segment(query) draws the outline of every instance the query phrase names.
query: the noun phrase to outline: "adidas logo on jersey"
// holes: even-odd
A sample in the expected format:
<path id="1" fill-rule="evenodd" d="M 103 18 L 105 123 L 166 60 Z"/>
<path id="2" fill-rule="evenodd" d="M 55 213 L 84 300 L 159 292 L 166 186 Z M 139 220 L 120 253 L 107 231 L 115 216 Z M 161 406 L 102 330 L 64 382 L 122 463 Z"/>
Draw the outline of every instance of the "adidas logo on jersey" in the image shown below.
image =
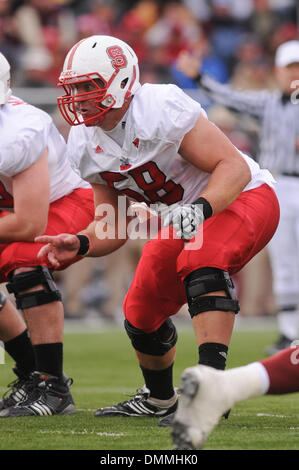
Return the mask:
<path id="1" fill-rule="evenodd" d="M 133 141 L 133 143 L 137 149 L 139 146 L 139 138 L 135 138 Z"/>
<path id="2" fill-rule="evenodd" d="M 98 144 L 95 150 L 95 153 L 99 154 L 97 153 L 102 153 L 103 151 L 103 150 Z"/>

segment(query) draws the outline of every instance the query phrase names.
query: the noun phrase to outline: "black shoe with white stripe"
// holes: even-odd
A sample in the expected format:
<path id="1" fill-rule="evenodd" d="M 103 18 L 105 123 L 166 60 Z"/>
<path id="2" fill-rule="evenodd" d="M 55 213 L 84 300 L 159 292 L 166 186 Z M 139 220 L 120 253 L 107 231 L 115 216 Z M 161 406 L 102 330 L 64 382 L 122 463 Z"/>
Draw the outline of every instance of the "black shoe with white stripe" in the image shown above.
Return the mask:
<path id="1" fill-rule="evenodd" d="M 24 375 L 17 367 L 13 367 L 13 371 L 17 377 L 14 381 L 8 384 L 8 389 L 0 400 L 0 411 L 7 408 L 12 407 L 28 398 L 28 394 L 31 389 L 31 385 L 32 381 L 30 375 Z"/>
<path id="2" fill-rule="evenodd" d="M 41 372 L 34 372 L 30 375 L 31 379 L 30 389 L 28 393 L 28 398 L 14 406 L 3 410 L 0 413 L 0 418 L 12 417 L 33 416 L 66 415 L 75 413 L 75 405 L 70 390 L 70 386 L 72 383 L 72 379 L 67 379 L 62 382 L 56 377 L 40 373 Z"/>
<path id="3" fill-rule="evenodd" d="M 101 408 L 95 411 L 94 416 L 97 417 L 113 416 L 136 417 L 159 417 L 166 416 L 176 410 L 178 402 L 176 395 L 174 398 L 174 404 L 169 405 L 165 399 L 165 406 L 156 406 L 155 402 L 161 404 L 163 400 L 150 399 L 150 391 L 145 386 L 142 388 L 137 390 L 135 395 L 130 399 L 109 407 Z"/>

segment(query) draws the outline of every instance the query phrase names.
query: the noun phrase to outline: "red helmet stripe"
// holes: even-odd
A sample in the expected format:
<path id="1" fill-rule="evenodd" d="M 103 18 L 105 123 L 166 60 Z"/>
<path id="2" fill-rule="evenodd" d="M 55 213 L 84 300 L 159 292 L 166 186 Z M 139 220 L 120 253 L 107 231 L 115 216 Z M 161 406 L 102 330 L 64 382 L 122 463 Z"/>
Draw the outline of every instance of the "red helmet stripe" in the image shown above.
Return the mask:
<path id="1" fill-rule="evenodd" d="M 133 66 L 133 77 L 131 81 L 130 85 L 126 93 L 125 98 L 125 99 L 129 98 L 131 94 L 131 90 L 136 79 L 136 68 L 137 67 Z"/>
<path id="2" fill-rule="evenodd" d="M 67 64 L 67 70 L 71 70 L 72 66 L 73 58 L 76 51 L 79 46 L 82 42 L 86 40 L 86 38 L 79 41 L 79 42 L 74 45 L 70 52 Z"/>

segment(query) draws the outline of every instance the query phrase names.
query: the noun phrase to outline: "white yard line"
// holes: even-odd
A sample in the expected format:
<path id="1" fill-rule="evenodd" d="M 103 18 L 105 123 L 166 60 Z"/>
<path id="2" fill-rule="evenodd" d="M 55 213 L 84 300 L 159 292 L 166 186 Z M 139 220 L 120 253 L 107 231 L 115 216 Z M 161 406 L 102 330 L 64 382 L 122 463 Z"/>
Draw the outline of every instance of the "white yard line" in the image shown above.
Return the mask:
<path id="1" fill-rule="evenodd" d="M 108 437 L 122 437 L 126 435 L 123 433 L 117 433 L 99 432 L 92 430 L 88 431 L 87 429 L 82 430 L 84 431 L 66 430 L 39 430 L 38 432 L 42 434 L 60 434 L 81 435 L 94 435 Z"/>

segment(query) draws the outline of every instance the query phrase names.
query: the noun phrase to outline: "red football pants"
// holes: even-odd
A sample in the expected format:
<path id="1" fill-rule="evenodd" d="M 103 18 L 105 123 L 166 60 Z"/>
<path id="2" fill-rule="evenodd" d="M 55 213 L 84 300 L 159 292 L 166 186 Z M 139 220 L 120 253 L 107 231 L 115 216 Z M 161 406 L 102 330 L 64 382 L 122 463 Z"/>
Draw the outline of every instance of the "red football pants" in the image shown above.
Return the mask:
<path id="1" fill-rule="evenodd" d="M 93 189 L 81 189 L 76 190 L 62 198 L 50 204 L 48 218 L 48 222 L 45 234 L 50 235 L 56 235 L 62 233 L 77 233 L 86 228 L 94 220 L 94 206 Z M 14 242 L 9 244 L 0 244 L 0 282 L 5 282 L 9 273 L 15 269 L 21 267 L 29 267 L 43 265 L 47 265 L 49 269 L 53 269 L 52 265 L 45 259 L 42 263 L 36 258 L 40 248 L 44 245 L 32 242 Z M 67 263 L 62 264 L 59 270 L 65 269 L 66 267 L 83 258 L 79 256 Z M 0 216 L 4 216 L 9 213 L 3 210 Z"/>
<path id="2" fill-rule="evenodd" d="M 186 276 L 198 268 L 213 267 L 226 271 L 231 275 L 237 272 L 270 241 L 277 227 L 279 219 L 279 205 L 274 190 L 266 184 L 257 188 L 243 192 L 226 210 L 206 220 L 203 224 L 203 244 L 198 250 L 187 250 L 187 243 L 180 239 L 163 239 L 162 232 L 155 238 L 145 244 L 134 278 L 124 301 L 124 313 L 128 321 L 136 327 L 148 333 L 152 332 L 159 328 L 169 316 L 176 314 L 181 307 L 186 303 L 186 296 L 183 281 Z"/>

